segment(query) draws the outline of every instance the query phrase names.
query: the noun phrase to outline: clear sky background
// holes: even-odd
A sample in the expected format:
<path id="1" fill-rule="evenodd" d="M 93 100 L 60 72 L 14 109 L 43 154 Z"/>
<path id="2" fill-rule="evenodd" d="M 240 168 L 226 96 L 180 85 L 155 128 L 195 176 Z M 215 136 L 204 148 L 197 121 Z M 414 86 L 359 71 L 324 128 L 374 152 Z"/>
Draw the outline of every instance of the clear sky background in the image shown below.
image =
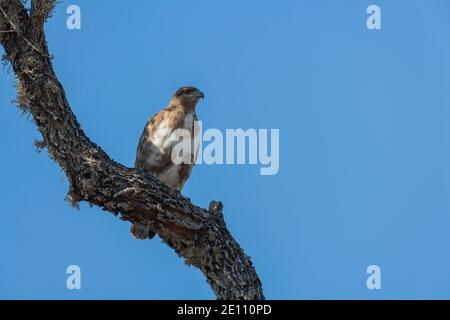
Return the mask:
<path id="1" fill-rule="evenodd" d="M 139 136 L 147 119 L 165 106 L 172 93 L 182 85 L 195 85 L 207 94 L 196 111 L 205 128 L 280 128 L 280 172 L 274 176 L 260 176 L 258 165 L 198 165 L 182 193 L 204 208 L 213 198 L 224 201 L 227 226 L 254 263 L 262 281 L 267 299 L 351 298 L 450 298 L 450 2 L 446 0 L 348 1 L 323 0 L 243 1 L 174 0 L 164 1 L 75 0 L 61 2 L 46 28 L 55 68 L 72 107 L 86 133 L 115 160 L 132 167 Z M 64 200 L 68 185 L 61 170 L 45 153 L 35 153 L 32 141 L 40 138 L 33 123 L 15 107 L 14 75 L 6 66 L 0 74 L 0 132 L 3 136 L 0 163 L 0 298 L 146 298 L 215 299 L 201 272 L 188 266 L 158 239 L 137 242 L 129 234 L 129 224 L 84 203 L 77 212 Z M 367 5 L 378 4 L 382 10 L 382 30 L 372 32 L 366 28 Z M 82 7 L 82 30 L 66 29 L 66 7 L 72 3 Z M 366 267 L 373 264 L 382 267 L 382 290 L 366 289 Z M 82 273 L 82 290 L 66 290 L 67 265 L 80 265 Z"/>

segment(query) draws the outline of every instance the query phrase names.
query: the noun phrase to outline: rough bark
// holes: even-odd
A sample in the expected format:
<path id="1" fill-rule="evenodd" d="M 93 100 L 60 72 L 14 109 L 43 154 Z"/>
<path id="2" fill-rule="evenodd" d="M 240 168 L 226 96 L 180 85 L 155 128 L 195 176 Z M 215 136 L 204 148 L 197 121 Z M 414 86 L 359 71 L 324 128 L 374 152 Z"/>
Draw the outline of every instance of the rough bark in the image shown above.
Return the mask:
<path id="1" fill-rule="evenodd" d="M 28 11 L 21 0 L 0 0 L 0 40 L 5 52 L 4 59 L 10 63 L 17 79 L 18 105 L 24 112 L 30 112 L 34 121 L 43 138 L 39 145 L 47 148 L 49 155 L 63 168 L 69 183 L 68 200 L 75 206 L 82 200 L 110 212 L 127 221 L 138 221 L 153 225 L 160 238 L 190 265 L 200 268 L 218 299 L 264 299 L 261 284 L 251 261 L 231 235 L 224 222 L 221 203 L 212 201 L 208 210 L 196 206 L 189 200 L 156 179 L 132 168 L 128 168 L 114 161 L 98 146 L 85 135 L 70 107 L 63 88 L 55 74 L 46 42 L 43 27 L 55 4 L 55 0 L 34 0 Z"/>

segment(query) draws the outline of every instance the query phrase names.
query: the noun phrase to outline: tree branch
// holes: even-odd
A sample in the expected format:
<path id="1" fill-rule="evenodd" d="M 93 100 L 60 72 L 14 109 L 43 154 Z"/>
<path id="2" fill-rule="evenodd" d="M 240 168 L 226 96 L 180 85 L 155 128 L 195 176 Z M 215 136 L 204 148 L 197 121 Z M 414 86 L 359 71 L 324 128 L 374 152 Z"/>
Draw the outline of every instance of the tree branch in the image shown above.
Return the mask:
<path id="1" fill-rule="evenodd" d="M 34 121 L 43 138 L 49 154 L 63 169 L 69 182 L 68 200 L 75 206 L 81 201 L 85 201 L 112 213 L 127 221 L 139 221 L 145 224 L 153 225 L 160 238 L 190 265 L 199 268 L 206 277 L 208 282 L 219 299 L 264 299 L 261 284 L 251 261 L 228 231 L 224 221 L 221 202 L 212 202 L 208 211 L 196 206 L 187 199 L 154 178 L 142 172 L 124 166 L 114 161 L 98 146 L 87 137 L 81 128 L 67 101 L 65 93 L 54 72 L 43 29 L 44 23 L 54 6 L 54 0 L 33 0 L 29 16 L 21 0 L 0 0 L 0 30 L 9 32 L 0 32 L 0 41 L 5 51 L 4 59 L 10 62 L 17 78 L 19 107 L 31 113 Z"/>

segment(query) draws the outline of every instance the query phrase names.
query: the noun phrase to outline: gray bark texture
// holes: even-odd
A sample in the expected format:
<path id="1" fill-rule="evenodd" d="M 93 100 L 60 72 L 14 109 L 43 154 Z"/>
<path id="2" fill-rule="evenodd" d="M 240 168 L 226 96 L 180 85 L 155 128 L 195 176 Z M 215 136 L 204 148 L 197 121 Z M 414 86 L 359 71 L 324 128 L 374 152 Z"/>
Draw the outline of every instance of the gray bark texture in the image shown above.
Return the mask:
<path id="1" fill-rule="evenodd" d="M 5 52 L 3 59 L 9 62 L 17 78 L 18 106 L 24 112 L 29 112 L 44 140 L 37 145 L 47 148 L 50 157 L 56 161 L 64 171 L 69 183 L 68 200 L 75 206 L 82 200 L 119 216 L 124 221 L 136 221 L 152 225 L 162 240 L 190 265 L 197 267 L 204 275 L 218 299 L 264 299 L 261 283 L 250 259 L 231 235 L 224 222 L 221 203 L 213 201 L 207 210 L 192 204 L 190 200 L 182 196 L 156 179 L 132 168 L 128 168 L 114 161 L 98 146 L 85 135 L 70 107 L 63 88 L 54 72 L 44 33 L 44 25 L 55 6 L 55 0 L 32 0 L 30 8 L 26 8 L 22 0 L 0 0 L 0 42 Z"/>

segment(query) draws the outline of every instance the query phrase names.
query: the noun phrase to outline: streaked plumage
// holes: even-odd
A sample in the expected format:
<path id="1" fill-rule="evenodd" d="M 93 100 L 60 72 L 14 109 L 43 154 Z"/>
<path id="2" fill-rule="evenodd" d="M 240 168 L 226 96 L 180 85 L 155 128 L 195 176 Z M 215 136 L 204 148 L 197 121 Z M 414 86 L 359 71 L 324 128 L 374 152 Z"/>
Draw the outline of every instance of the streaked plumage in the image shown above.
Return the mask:
<path id="1" fill-rule="evenodd" d="M 190 132 L 190 136 L 194 139 L 194 132 L 198 133 L 199 130 L 194 130 L 194 126 L 197 125 L 197 117 L 195 113 L 195 108 L 199 100 L 205 96 L 198 89 L 191 87 L 183 87 L 176 92 L 165 109 L 156 114 L 148 121 L 140 138 L 136 157 L 135 168 L 143 170 L 147 173 L 156 177 L 170 187 L 179 191 L 181 190 L 189 177 L 196 160 L 198 149 L 192 151 L 190 163 L 174 164 L 171 157 L 172 149 L 179 141 L 179 136 L 173 132 L 177 129 L 184 128 Z M 136 238 L 141 239 L 151 238 L 155 235 L 150 226 L 146 226 L 139 223 L 132 223 L 131 232 Z"/>

